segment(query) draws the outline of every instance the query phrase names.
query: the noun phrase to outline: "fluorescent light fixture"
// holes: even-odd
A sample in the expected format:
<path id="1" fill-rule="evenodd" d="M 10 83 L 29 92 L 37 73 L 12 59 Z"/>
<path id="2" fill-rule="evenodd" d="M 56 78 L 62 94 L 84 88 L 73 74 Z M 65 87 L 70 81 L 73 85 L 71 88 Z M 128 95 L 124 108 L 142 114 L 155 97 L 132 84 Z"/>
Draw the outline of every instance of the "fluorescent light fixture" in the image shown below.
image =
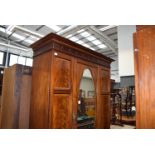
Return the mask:
<path id="1" fill-rule="evenodd" d="M 90 48 L 90 45 L 86 44 L 82 45 L 89 48 Z"/>
<path id="2" fill-rule="evenodd" d="M 22 36 L 17 34 L 18 33 L 13 33 L 12 36 L 21 40 L 24 40 L 26 38 Z"/>
<path id="3" fill-rule="evenodd" d="M 75 43 L 82 44 L 83 44 L 85 43 L 81 40 L 79 40 Z"/>
<path id="4" fill-rule="evenodd" d="M 15 45 L 7 44 L 0 42 L 0 45 L 7 47 L 9 47 L 15 49 L 22 50 L 23 51 L 27 51 L 27 52 L 31 50 L 29 49 L 27 49 L 16 46 Z"/>
<path id="5" fill-rule="evenodd" d="M 106 48 L 107 46 L 103 44 L 97 45 L 99 48 Z"/>
<path id="6" fill-rule="evenodd" d="M 61 30 L 61 28 L 59 26 L 55 25 L 48 25 L 46 26 L 57 32 Z"/>
<path id="7" fill-rule="evenodd" d="M 97 45 L 102 44 L 101 41 L 100 41 L 96 39 L 97 40 L 92 41 L 93 44 Z"/>
<path id="8" fill-rule="evenodd" d="M 91 35 L 91 34 L 85 31 L 82 33 L 79 34 L 83 36 L 83 37 L 87 37 Z"/>
<path id="9" fill-rule="evenodd" d="M 70 25 L 72 26 L 68 26 L 68 27 L 64 29 L 60 29 L 62 30 L 57 33 L 57 34 L 62 35 L 63 35 L 69 31 L 73 31 L 71 30 L 76 29 L 77 25 Z"/>
<path id="10" fill-rule="evenodd" d="M 100 29 L 101 31 L 105 31 L 112 28 L 119 26 L 117 25 L 110 25 L 106 26 Z"/>
<path id="11" fill-rule="evenodd" d="M 69 38 L 73 36 L 71 33 L 70 35 L 66 36 L 66 38 Z"/>
<path id="12" fill-rule="evenodd" d="M 85 39 L 88 39 L 90 41 L 97 39 L 93 36 L 90 36 Z"/>
<path id="13" fill-rule="evenodd" d="M 40 39 L 39 38 L 35 36 L 32 36 L 31 34 L 30 38 L 36 40 Z"/>
<path id="14" fill-rule="evenodd" d="M 13 31 L 13 29 L 14 29 L 16 25 L 9 25 L 6 30 L 7 31 Z"/>
<path id="15" fill-rule="evenodd" d="M 81 33 L 85 31 L 86 30 L 82 29 L 78 31 L 77 32 L 77 33 Z"/>
<path id="16" fill-rule="evenodd" d="M 70 40 L 75 41 L 80 40 L 76 37 L 71 37 Z"/>
<path id="17" fill-rule="evenodd" d="M 24 41 L 31 44 L 35 42 L 34 40 L 27 39 L 25 40 Z"/>
<path id="18" fill-rule="evenodd" d="M 94 48 L 90 47 L 91 50 L 96 50 Z"/>

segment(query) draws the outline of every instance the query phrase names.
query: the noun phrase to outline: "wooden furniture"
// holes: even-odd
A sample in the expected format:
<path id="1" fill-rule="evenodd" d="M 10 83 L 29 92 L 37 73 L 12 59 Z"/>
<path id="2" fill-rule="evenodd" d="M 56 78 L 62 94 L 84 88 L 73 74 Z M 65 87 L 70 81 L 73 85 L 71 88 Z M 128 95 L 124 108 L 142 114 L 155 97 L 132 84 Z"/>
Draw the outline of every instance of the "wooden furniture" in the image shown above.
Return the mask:
<path id="1" fill-rule="evenodd" d="M 0 68 L 0 127 L 1 125 L 1 100 L 2 90 L 3 76 L 4 68 Z"/>
<path id="2" fill-rule="evenodd" d="M 136 128 L 155 128 L 155 26 L 148 26 L 144 25 L 146 26 L 137 26 L 137 31 L 134 35 L 134 56 L 135 72 L 135 76 L 136 104 Z"/>
<path id="3" fill-rule="evenodd" d="M 29 115 L 30 105 L 31 85 L 31 73 L 32 71 L 30 67 L 19 65 L 14 65 L 4 70 L 2 96 L 2 107 L 1 112 L 2 110 L 1 128 L 15 129 L 16 128 L 29 128 Z"/>
<path id="4" fill-rule="evenodd" d="M 77 119 L 78 97 L 79 89 L 80 85 L 80 81 L 82 77 L 84 69 L 88 69 L 91 71 L 95 87 L 96 99 L 96 112 L 95 128 L 110 128 L 110 111 L 109 107 L 110 105 L 109 101 L 110 89 L 110 64 L 112 59 L 106 57 L 89 49 L 84 47 L 69 40 L 61 37 L 55 34 L 51 33 L 45 37 L 35 43 L 31 46 L 34 52 L 34 56 L 32 78 L 32 98 L 31 102 L 30 123 L 30 128 L 77 128 Z"/>

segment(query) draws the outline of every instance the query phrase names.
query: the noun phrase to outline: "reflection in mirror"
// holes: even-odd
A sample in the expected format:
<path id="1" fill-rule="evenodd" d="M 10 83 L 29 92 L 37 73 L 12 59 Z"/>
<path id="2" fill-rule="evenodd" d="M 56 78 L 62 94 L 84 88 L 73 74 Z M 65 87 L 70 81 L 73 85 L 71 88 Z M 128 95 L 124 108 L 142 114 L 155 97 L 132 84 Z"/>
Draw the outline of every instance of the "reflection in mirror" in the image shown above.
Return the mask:
<path id="1" fill-rule="evenodd" d="M 95 89 L 93 79 L 91 73 L 89 69 L 85 69 L 82 76 L 80 83 L 79 93 L 78 102 L 77 122 L 78 128 L 94 128 L 95 112 L 96 99 L 95 94 Z"/>

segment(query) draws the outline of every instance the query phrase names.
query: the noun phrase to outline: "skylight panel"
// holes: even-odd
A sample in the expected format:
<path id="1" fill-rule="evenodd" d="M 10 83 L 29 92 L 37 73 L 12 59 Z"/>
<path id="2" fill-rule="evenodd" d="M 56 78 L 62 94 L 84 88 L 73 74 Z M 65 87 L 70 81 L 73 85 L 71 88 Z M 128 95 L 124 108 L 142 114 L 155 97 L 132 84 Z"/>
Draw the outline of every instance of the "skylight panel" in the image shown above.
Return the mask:
<path id="1" fill-rule="evenodd" d="M 82 45 L 89 48 L 91 47 L 87 44 Z"/>
<path id="2" fill-rule="evenodd" d="M 102 44 L 101 41 L 100 41 L 96 39 L 97 40 L 92 41 L 93 44 L 97 45 Z"/>
<path id="3" fill-rule="evenodd" d="M 93 36 L 90 36 L 85 39 L 88 39 L 90 41 L 97 39 Z"/>
<path id="4" fill-rule="evenodd" d="M 13 33 L 12 36 L 21 40 L 24 40 L 26 38 L 16 33 Z"/>
<path id="5" fill-rule="evenodd" d="M 106 45 L 102 44 L 98 45 L 96 45 L 100 48 L 106 48 Z"/>
<path id="6" fill-rule="evenodd" d="M 83 37 L 87 37 L 91 35 L 91 34 L 85 31 L 79 35 L 82 35 Z"/>
<path id="7" fill-rule="evenodd" d="M 35 42 L 35 41 L 28 39 L 27 40 L 23 40 L 26 42 L 31 44 Z"/>
<path id="8" fill-rule="evenodd" d="M 80 40 L 76 37 L 71 37 L 70 40 L 75 41 Z"/>
<path id="9" fill-rule="evenodd" d="M 78 31 L 77 32 L 77 33 L 81 33 L 85 31 L 86 30 L 82 29 Z"/>
<path id="10" fill-rule="evenodd" d="M 80 44 L 84 44 L 84 42 L 80 40 L 78 40 L 77 43 Z"/>
<path id="11" fill-rule="evenodd" d="M 71 35 L 66 36 L 66 38 L 69 38 L 73 36 L 73 34 L 69 34 Z"/>
<path id="12" fill-rule="evenodd" d="M 57 32 L 61 30 L 61 28 L 59 26 L 55 25 L 48 25 L 46 26 Z"/>
<path id="13" fill-rule="evenodd" d="M 96 50 L 94 48 L 90 47 L 91 50 Z"/>

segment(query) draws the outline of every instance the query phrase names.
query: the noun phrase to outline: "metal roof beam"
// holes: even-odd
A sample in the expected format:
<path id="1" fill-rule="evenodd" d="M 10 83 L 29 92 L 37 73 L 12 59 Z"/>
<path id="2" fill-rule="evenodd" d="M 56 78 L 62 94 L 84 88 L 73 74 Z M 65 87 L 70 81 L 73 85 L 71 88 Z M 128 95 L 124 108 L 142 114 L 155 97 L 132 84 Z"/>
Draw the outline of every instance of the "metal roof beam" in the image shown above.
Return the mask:
<path id="1" fill-rule="evenodd" d="M 57 33 L 58 34 L 65 37 L 71 34 L 73 34 L 82 29 L 86 28 L 88 26 L 84 25 L 74 26 L 76 25 L 72 26 L 70 26 L 67 28 Z"/>
<path id="2" fill-rule="evenodd" d="M 29 48 L 29 47 L 19 44 L 12 40 L 3 38 L 4 37 L 0 37 L 0 40 L 5 41 L 7 44 L 9 40 L 11 44 L 12 42 L 12 45 L 14 45 L 18 46 L 22 48 Z"/>
<path id="3" fill-rule="evenodd" d="M 103 34 L 101 31 L 96 28 L 94 27 L 96 26 L 88 26 L 87 29 L 97 37 L 107 46 L 108 46 L 115 54 L 117 50 L 117 46 L 114 41 L 110 39 L 107 35 Z"/>

